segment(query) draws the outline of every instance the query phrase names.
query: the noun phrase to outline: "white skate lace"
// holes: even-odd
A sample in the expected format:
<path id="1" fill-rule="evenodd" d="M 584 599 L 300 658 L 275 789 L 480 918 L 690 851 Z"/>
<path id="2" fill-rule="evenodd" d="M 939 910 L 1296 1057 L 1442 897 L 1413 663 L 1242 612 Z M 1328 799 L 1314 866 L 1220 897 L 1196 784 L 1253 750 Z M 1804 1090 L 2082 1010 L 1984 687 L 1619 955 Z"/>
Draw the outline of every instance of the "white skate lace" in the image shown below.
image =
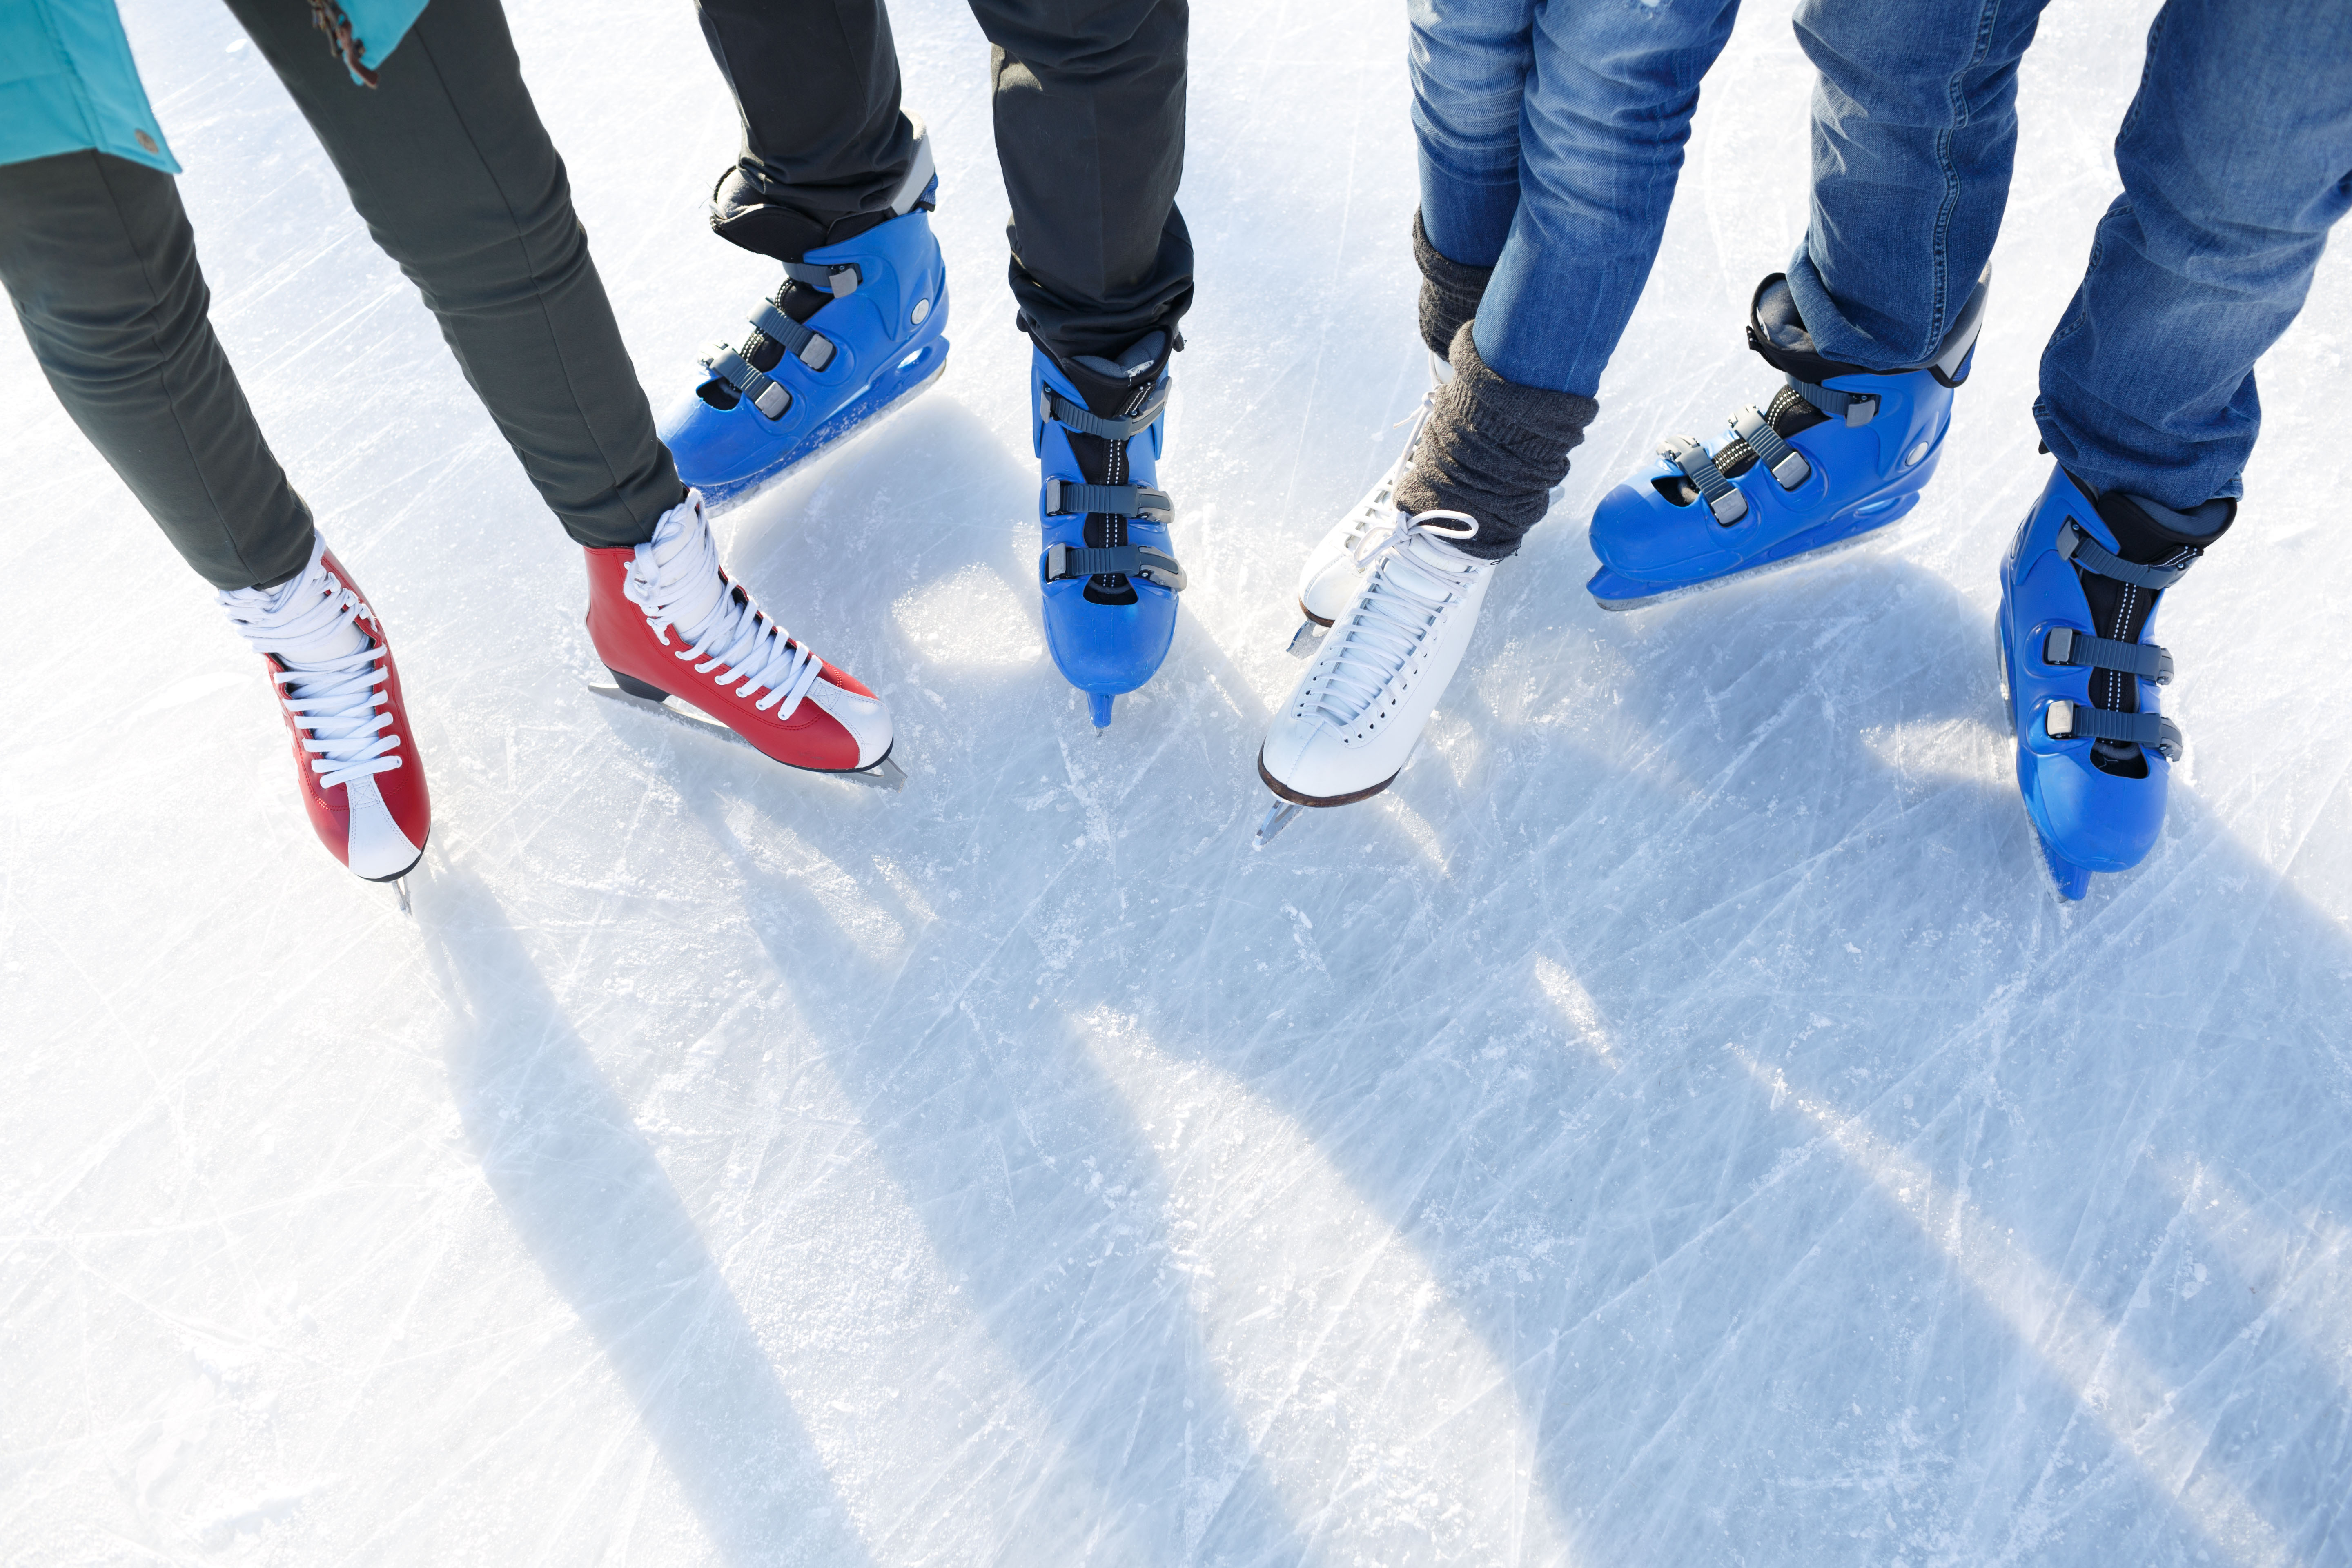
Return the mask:
<path id="1" fill-rule="evenodd" d="M 354 624 L 367 607 L 321 563 L 323 545 L 320 545 L 297 590 L 273 609 L 283 590 L 247 589 L 218 595 L 233 623 L 257 650 L 288 666 L 272 673 L 321 786 L 331 788 L 401 767 L 398 735 L 383 733 L 394 722 L 386 690 L 388 646 L 378 637 L 359 651 L 320 659 L 289 660 L 281 650 L 316 643 Z"/>
<path id="2" fill-rule="evenodd" d="M 1417 525 L 1442 518 L 1475 525 L 1469 516 L 1456 511 L 1436 510 L 1412 515 L 1398 512 L 1388 536 L 1352 554 L 1357 565 L 1369 573 L 1363 588 L 1335 632 L 1315 700 L 1318 711 L 1343 729 L 1354 723 L 1405 667 L 1446 609 L 1456 603 L 1472 577 L 1468 566 L 1452 569 L 1441 563 L 1442 542 L 1423 534 Z"/>
<path id="3" fill-rule="evenodd" d="M 822 662 L 761 611 L 745 588 L 725 578 L 698 494 L 663 516 L 653 540 L 637 547 L 623 585 L 624 595 L 639 606 L 661 643 L 670 645 L 669 629 L 677 627 L 688 645 L 675 655 L 744 700 L 766 691 L 754 706 L 762 711 L 773 709 L 780 719 L 790 718 L 822 673 Z"/>

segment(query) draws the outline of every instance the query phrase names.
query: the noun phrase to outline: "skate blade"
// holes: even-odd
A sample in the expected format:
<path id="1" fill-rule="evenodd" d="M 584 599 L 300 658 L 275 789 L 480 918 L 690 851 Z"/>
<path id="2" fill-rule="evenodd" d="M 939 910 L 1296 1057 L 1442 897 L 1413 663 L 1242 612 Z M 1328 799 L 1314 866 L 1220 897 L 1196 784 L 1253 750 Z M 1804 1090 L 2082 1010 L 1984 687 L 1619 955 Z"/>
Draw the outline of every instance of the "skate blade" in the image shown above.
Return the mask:
<path id="1" fill-rule="evenodd" d="M 1636 579 L 1622 576 L 1603 566 L 1587 587 L 1598 606 L 1612 612 L 1630 611 L 1689 597 L 1743 582 L 1765 577 L 1892 537 L 1906 519 L 1916 514 L 1916 506 L 1878 526 L 1779 559 L 1762 563 L 1698 583 L 1661 589 L 1654 594 L 1635 596 L 1606 596 L 1591 585 L 1604 578 L 1636 587 L 1644 586 Z"/>
<path id="2" fill-rule="evenodd" d="M 591 692 L 641 712 L 658 715 L 699 733 L 733 744 L 765 762 L 814 776 L 873 786 L 895 793 L 902 791 L 908 775 L 888 752 L 866 769 L 829 770 L 794 767 L 791 764 L 775 763 L 730 727 L 681 699 L 672 698 L 668 702 L 656 702 L 633 695 L 614 685 L 591 680 L 585 683 Z"/>
<path id="3" fill-rule="evenodd" d="M 1310 618 L 1304 618 L 1286 646 L 1286 651 L 1294 658 L 1310 659 L 1320 648 L 1327 627 Z"/>
<path id="4" fill-rule="evenodd" d="M 2042 853 L 2044 869 L 2054 890 L 2062 901 L 2069 903 L 2079 902 L 2086 897 L 2094 873 L 2063 858 L 2037 831 L 2036 836 Z"/>
<path id="5" fill-rule="evenodd" d="M 404 875 L 400 878 L 394 879 L 393 884 L 396 897 L 398 910 L 403 915 L 413 916 L 413 908 L 410 894 L 406 885 L 406 879 Z"/>
<path id="6" fill-rule="evenodd" d="M 1258 826 L 1253 841 L 1254 849 L 1261 850 L 1307 807 L 1297 803 L 1277 799 L 1269 809 Z"/>
<path id="7" fill-rule="evenodd" d="M 706 516 L 715 518 L 754 498 L 759 491 L 790 476 L 844 445 L 852 437 L 877 426 L 937 382 L 945 371 L 944 353 L 940 364 L 928 374 L 887 400 L 862 407 L 853 405 L 814 433 L 811 444 L 771 468 L 744 479 L 715 488 L 698 487 L 704 496 Z"/>

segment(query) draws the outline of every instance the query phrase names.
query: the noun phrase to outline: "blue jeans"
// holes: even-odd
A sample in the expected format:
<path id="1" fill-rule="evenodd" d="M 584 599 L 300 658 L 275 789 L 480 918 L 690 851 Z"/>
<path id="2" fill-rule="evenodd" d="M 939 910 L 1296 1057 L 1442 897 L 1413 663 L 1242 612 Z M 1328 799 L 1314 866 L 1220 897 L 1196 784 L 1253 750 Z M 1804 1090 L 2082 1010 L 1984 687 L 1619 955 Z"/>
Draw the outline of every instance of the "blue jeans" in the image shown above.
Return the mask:
<path id="1" fill-rule="evenodd" d="M 2352 204 L 2352 7 L 2338 0 L 2168 0 L 2149 31 L 2143 80 L 2116 142 L 2123 191 L 2098 226 L 2085 277 L 2043 354 L 2035 418 L 2053 456 L 2093 490 L 2119 489 L 2182 510 L 2239 491 L 2260 422 L 2252 364 L 2298 314 L 2330 227 Z M 1799 310 L 1823 354 L 1876 371 L 1927 363 L 1993 247 L 2007 195 L 2016 140 L 2015 70 L 2032 37 L 2042 0 L 1805 0 L 1795 19 L 1801 43 L 1822 73 L 1813 103 L 1814 174 L 1810 231 L 1788 274 Z"/>
<path id="2" fill-rule="evenodd" d="M 1738 0 L 1410 0 L 1411 58 L 1423 226 L 1434 248 L 1455 262 L 1494 270 L 1472 329 L 1481 358 L 1507 382 L 1591 397 L 1646 280 L 1659 244 L 1703 76 L 1729 37 Z"/>

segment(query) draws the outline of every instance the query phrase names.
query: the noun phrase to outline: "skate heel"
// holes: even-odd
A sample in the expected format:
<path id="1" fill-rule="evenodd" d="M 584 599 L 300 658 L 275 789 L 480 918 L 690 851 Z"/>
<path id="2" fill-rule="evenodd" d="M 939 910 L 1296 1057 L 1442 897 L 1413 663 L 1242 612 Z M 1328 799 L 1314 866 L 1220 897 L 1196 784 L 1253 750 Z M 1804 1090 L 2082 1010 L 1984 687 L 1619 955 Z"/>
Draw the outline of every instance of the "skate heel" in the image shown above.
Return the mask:
<path id="1" fill-rule="evenodd" d="M 655 703 L 667 703 L 669 694 L 657 688 L 612 668 L 608 666 L 608 671 L 618 689 L 626 695 Z"/>

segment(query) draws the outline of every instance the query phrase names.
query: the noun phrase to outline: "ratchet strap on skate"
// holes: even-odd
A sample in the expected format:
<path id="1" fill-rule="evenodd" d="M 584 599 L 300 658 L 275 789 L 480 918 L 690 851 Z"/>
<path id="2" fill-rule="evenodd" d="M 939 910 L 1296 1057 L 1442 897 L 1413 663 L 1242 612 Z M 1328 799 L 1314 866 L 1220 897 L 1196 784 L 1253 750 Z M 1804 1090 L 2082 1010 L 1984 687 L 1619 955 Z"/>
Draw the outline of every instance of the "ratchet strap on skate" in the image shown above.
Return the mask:
<path id="1" fill-rule="evenodd" d="M 1168 383 L 1163 380 L 1154 397 L 1139 412 L 1125 418 L 1104 417 L 1062 396 L 1050 386 L 1040 384 L 1039 416 L 1079 432 L 1111 440 L 1126 440 L 1146 432 L 1160 416 L 1168 399 Z"/>
<path id="2" fill-rule="evenodd" d="M 2173 721 L 2158 714 L 2111 711 L 2067 700 L 2052 700 L 2045 711 L 2045 725 L 2052 740 L 2094 739 L 2135 744 L 2157 751 L 2168 761 L 2179 762 L 2183 748 L 2182 732 Z"/>
<path id="3" fill-rule="evenodd" d="M 1828 417 L 1841 419 L 1851 427 L 1870 424 L 1878 410 L 1879 399 L 1876 395 L 1853 394 L 1802 381 L 1790 374 L 1787 379 L 1791 389 Z"/>
<path id="4" fill-rule="evenodd" d="M 778 419 L 793 406 L 793 395 L 789 390 L 752 365 L 735 346 L 723 343 L 714 343 L 698 362 L 715 376 L 736 387 L 769 420 Z"/>
<path id="5" fill-rule="evenodd" d="M 1747 514 L 1748 501 L 1725 477 L 1701 443 L 1687 437 L 1676 437 L 1661 446 L 1659 455 L 1695 483 L 1718 522 L 1726 527 L 1740 521 Z"/>
<path id="6" fill-rule="evenodd" d="M 2153 713 L 2116 711 L 2063 700 L 2049 704 L 2045 723 L 2052 740 L 2091 739 L 2139 745 L 2156 751 L 2170 762 L 2180 759 L 2183 734 L 2172 721 Z M 2044 658 L 2051 664 L 2115 669 L 2161 684 L 2170 679 L 2174 665 L 2169 653 L 2158 647 L 2098 637 L 2063 627 L 2052 629 L 2044 640 Z M 2070 519 L 2062 525 L 2054 542 L 2055 552 L 2082 571 L 2159 594 L 2177 584 L 2202 552 L 2188 548 L 2172 563 L 2151 565 L 2125 561 Z"/>
<path id="7" fill-rule="evenodd" d="M 1045 580 L 1049 582 L 1104 575 L 1135 576 L 1179 593 L 1187 586 L 1185 575 L 1174 558 L 1162 551 L 1146 546 L 1092 547 L 1058 543 L 1048 546 L 1045 552 Z"/>
<path id="8" fill-rule="evenodd" d="M 2070 519 L 2061 527 L 2054 546 L 2060 555 L 2080 568 L 2101 576 L 2159 593 L 2175 585 L 2202 552 L 2185 548 L 2184 558 L 2167 564 L 2148 565 L 2127 562 L 2105 548 Z"/>
<path id="9" fill-rule="evenodd" d="M 2169 652 L 2158 646 L 2105 638 L 2063 626 L 2051 629 L 2045 638 L 2043 661 L 2053 666 L 2097 668 L 2122 671 L 2159 685 L 2170 683 L 2174 674 L 2174 661 Z"/>
<path id="10" fill-rule="evenodd" d="M 714 375 L 736 387 L 766 418 L 776 420 L 791 408 L 793 399 L 790 390 L 759 369 L 749 359 L 763 339 L 773 342 L 813 371 L 823 371 L 835 358 L 835 346 L 830 340 L 787 315 L 772 301 L 763 300 L 747 320 L 753 331 L 740 345 L 714 342 L 698 362 Z"/>
<path id="11" fill-rule="evenodd" d="M 1784 490 L 1793 489 L 1811 476 L 1811 469 L 1805 458 L 1781 437 L 1766 412 L 1750 404 L 1730 421 L 1735 437 L 1763 463 Z"/>
<path id="12" fill-rule="evenodd" d="M 770 302 L 763 301 L 750 318 L 750 322 L 759 332 L 782 345 L 812 370 L 822 371 L 834 358 L 835 347 L 832 342 L 788 315 Z"/>
<path id="13" fill-rule="evenodd" d="M 1172 500 L 1164 492 L 1146 487 L 1088 484 L 1049 477 L 1044 482 L 1045 513 L 1053 516 L 1097 514 L 1136 519 L 1165 525 L 1173 522 Z"/>
<path id="14" fill-rule="evenodd" d="M 862 282 L 862 273 L 856 263 L 822 264 L 785 261 L 782 264 L 786 276 L 793 280 L 833 294 L 836 298 L 845 298 L 856 291 Z"/>

